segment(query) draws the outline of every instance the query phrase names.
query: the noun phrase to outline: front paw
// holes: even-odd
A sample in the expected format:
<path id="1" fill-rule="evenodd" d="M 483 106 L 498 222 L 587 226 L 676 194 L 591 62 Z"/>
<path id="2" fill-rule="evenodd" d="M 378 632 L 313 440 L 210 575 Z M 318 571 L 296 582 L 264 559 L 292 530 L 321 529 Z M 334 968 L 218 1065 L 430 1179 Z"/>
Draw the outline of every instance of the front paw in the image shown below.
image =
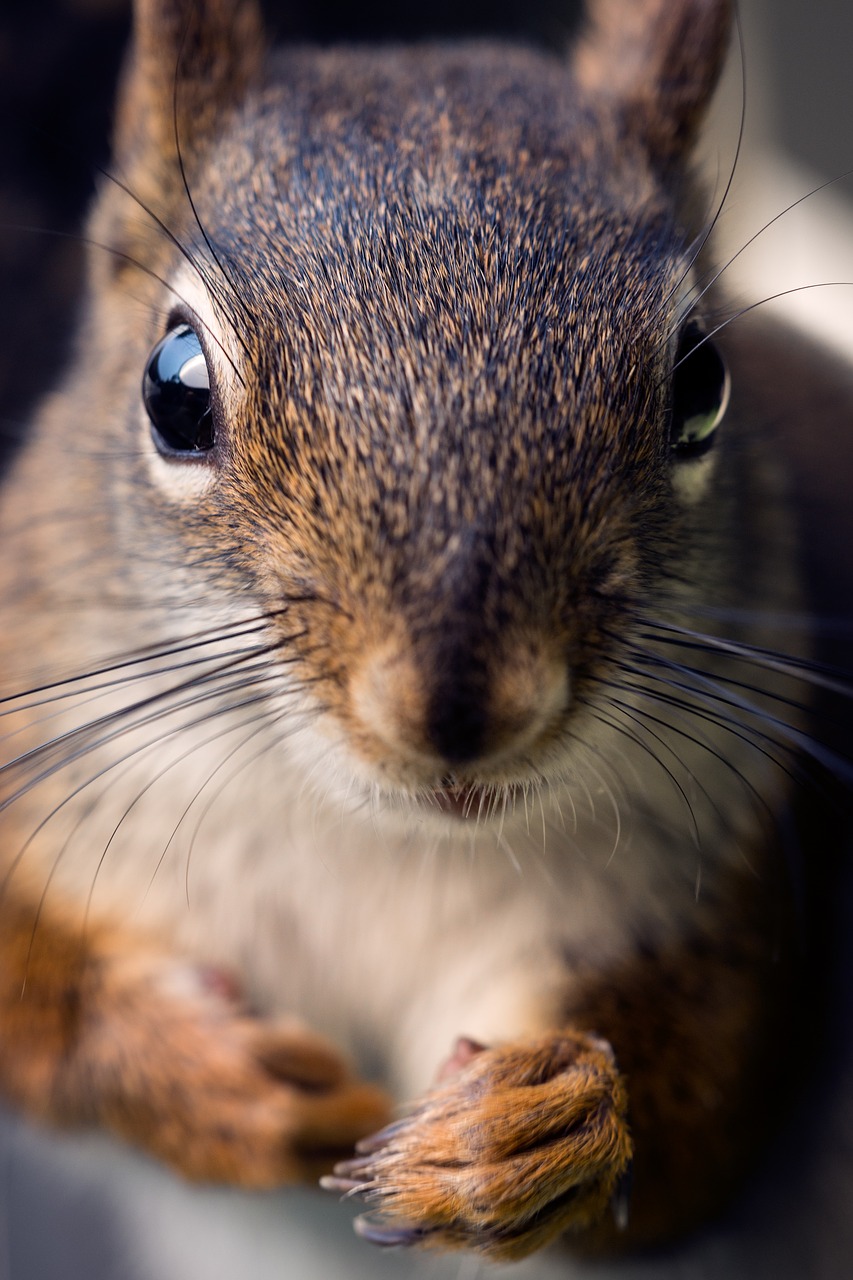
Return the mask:
<path id="1" fill-rule="evenodd" d="M 389 1100 L 379 1088 L 354 1078 L 341 1056 L 325 1039 L 292 1020 L 266 1020 L 252 1015 L 240 1002 L 238 990 L 218 973 L 161 956 L 141 952 L 109 957 L 95 967 L 82 994 L 87 1012 L 61 1078 L 65 1116 L 76 1119 L 86 1114 L 137 1145 L 144 1147 L 190 1178 L 262 1187 L 315 1178 L 389 1116 Z"/>
<path id="2" fill-rule="evenodd" d="M 626 1121 L 627 1095 L 609 1045 L 594 1036 L 568 1031 L 534 1041 L 478 1051 L 466 1041 L 450 1061 L 460 1069 L 427 1095 L 410 1115 L 357 1145 L 358 1157 L 335 1166 L 335 1177 L 323 1179 L 325 1188 L 360 1196 L 374 1213 L 357 1219 L 356 1228 L 363 1237 L 379 1245 L 420 1245 L 451 1249 L 468 1248 L 493 1260 L 507 1261 L 527 1256 L 562 1233 L 590 1226 L 603 1217 L 624 1181 L 631 1161 L 631 1144 Z"/>

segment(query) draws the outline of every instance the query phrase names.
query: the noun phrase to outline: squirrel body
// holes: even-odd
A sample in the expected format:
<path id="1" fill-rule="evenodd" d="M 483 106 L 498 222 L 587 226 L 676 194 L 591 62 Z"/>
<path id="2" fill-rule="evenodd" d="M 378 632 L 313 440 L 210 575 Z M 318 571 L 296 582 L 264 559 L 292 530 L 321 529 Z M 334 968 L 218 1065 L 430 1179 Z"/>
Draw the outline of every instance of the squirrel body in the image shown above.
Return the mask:
<path id="1" fill-rule="evenodd" d="M 772 618 L 801 604 L 796 535 L 775 461 L 732 403 L 713 449 L 688 435 L 708 396 L 728 397 L 717 363 L 692 371 L 688 326 L 710 311 L 696 238 L 708 216 L 688 174 L 689 149 L 728 42 L 729 5 L 709 0 L 594 2 L 571 59 L 491 44 L 283 52 L 265 60 L 255 6 L 141 0 L 117 118 L 116 173 L 93 210 L 90 290 L 74 363 L 11 470 L 2 498 L 6 623 L 0 649 L 10 691 L 5 735 L 0 1084 L 15 1101 L 52 1120 L 101 1122 L 193 1175 L 264 1186 L 309 1175 L 362 1139 L 326 1185 L 361 1192 L 376 1213 L 360 1230 L 376 1242 L 473 1249 L 498 1260 L 523 1256 L 564 1231 L 608 1243 L 654 1241 L 693 1225 L 728 1196 L 782 1096 L 777 1046 L 792 978 L 792 909 L 778 838 L 791 787 L 787 753 L 805 721 L 799 652 L 761 666 L 754 655 L 774 649 Z M 209 385 L 213 443 L 182 448 L 147 416 L 138 384 L 178 329 L 197 345 Z M 636 1179 L 627 1231 L 608 1226 L 610 1202 L 623 1228 L 622 1189 L 632 1160 Z M 392 1099 L 422 1102 L 383 1134 Z M 331 1044 L 382 1086 L 361 1082 Z"/>

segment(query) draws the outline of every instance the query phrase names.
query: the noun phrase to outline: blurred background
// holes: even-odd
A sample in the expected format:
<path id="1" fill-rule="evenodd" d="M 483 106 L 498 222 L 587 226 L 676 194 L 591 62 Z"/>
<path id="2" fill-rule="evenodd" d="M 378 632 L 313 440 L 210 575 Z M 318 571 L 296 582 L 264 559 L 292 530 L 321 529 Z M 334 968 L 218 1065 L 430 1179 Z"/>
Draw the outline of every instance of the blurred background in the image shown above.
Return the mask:
<path id="1" fill-rule="evenodd" d="M 11 1116 L 0 1118 L 0 1280 L 268 1280 L 403 1280 L 472 1280 L 482 1274 L 540 1280 L 575 1274 L 560 1257 L 545 1257 L 506 1272 L 481 1268 L 476 1262 L 380 1254 L 352 1239 L 349 1208 L 308 1192 L 255 1196 L 191 1188 L 99 1135 L 47 1135 Z M 32 399 L 55 382 L 62 362 L 81 280 L 81 244 L 75 234 L 108 153 L 113 92 L 129 24 L 125 0 L 1 0 L 0 31 L 0 440 L 7 449 L 19 438 Z M 853 40 L 853 7 L 844 0 L 741 0 L 747 95 L 746 138 L 736 180 L 719 227 L 721 257 L 735 252 L 790 203 L 853 167 L 849 66 Z M 823 1119 L 830 1153 L 818 1168 L 790 1134 L 784 1138 L 763 1181 L 726 1222 L 674 1256 L 582 1271 L 603 1280 L 841 1280 L 850 1274 L 853 1234 L 848 1218 L 853 1184 L 853 1111 L 848 1097 Z M 434 0 L 420 13 L 391 1 L 350 5 L 315 0 L 299 18 L 272 0 L 266 5 L 273 28 L 284 36 L 420 35 L 456 31 L 522 31 L 542 40 L 558 38 L 571 27 L 578 7 L 570 1 Z M 743 307 L 774 293 L 830 281 L 853 281 L 853 180 L 841 180 L 808 199 L 762 234 L 726 273 L 731 297 Z M 800 291 L 767 307 L 853 358 L 853 288 L 831 287 Z M 732 163 L 742 104 L 740 60 L 734 51 L 703 152 L 709 180 L 721 190 Z M 846 506 L 846 478 L 835 496 L 835 515 Z M 834 573 L 832 550 L 823 559 Z"/>

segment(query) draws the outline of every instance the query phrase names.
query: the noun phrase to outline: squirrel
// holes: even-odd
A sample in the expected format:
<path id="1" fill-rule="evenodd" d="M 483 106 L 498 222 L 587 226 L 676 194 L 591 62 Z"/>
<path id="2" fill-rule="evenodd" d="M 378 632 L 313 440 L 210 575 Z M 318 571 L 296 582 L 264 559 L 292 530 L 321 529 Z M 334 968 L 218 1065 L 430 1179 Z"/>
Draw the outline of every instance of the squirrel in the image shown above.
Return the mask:
<path id="1" fill-rule="evenodd" d="M 561 1236 L 585 1249 L 641 1247 L 692 1230 L 728 1201 L 763 1145 L 790 1088 L 783 1049 L 797 1033 L 797 906 L 782 846 L 797 775 L 791 753 L 807 738 L 809 637 L 780 655 L 772 618 L 799 610 L 805 589 L 785 479 L 729 371 L 710 241 L 714 210 L 692 171 L 692 150 L 730 42 L 730 0 L 591 0 L 568 55 L 497 42 L 269 49 L 255 0 L 135 0 L 133 43 L 119 91 L 112 176 L 90 215 L 89 289 L 66 380 L 44 401 L 1 492 L 4 714 L 0 832 L 0 1091 L 17 1106 L 53 1124 L 100 1124 L 192 1178 L 260 1187 L 311 1179 L 367 1204 L 356 1229 L 373 1244 L 468 1250 L 498 1262 L 522 1258 Z"/>

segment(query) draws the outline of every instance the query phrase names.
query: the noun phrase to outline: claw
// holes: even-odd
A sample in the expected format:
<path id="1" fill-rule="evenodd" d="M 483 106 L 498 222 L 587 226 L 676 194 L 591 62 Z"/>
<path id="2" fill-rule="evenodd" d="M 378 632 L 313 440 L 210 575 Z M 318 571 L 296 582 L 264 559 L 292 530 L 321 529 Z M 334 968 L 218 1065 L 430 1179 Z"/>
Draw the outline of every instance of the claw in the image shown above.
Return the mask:
<path id="1" fill-rule="evenodd" d="M 610 1206 L 616 1228 L 620 1231 L 625 1231 L 629 1224 L 631 1191 L 632 1187 L 632 1164 L 627 1169 L 618 1180 L 611 1197 Z"/>
<path id="2" fill-rule="evenodd" d="M 365 1215 L 361 1215 L 354 1220 L 354 1227 L 357 1234 L 368 1242 L 383 1248 L 402 1247 L 411 1247 L 417 1245 L 433 1232 L 428 1228 L 413 1226 L 385 1226 Z"/>
<path id="3" fill-rule="evenodd" d="M 322 1189 L 346 1195 L 365 1193 L 374 1183 L 374 1160 L 372 1156 L 360 1156 L 335 1163 L 332 1174 L 323 1176 L 318 1182 Z"/>
<path id="4" fill-rule="evenodd" d="M 348 1195 L 365 1191 L 374 1183 L 373 1156 L 360 1156 L 335 1163 L 332 1174 L 324 1176 L 318 1181 L 322 1189 Z"/>
<path id="5" fill-rule="evenodd" d="M 372 1166 L 374 1162 L 372 1156 L 365 1155 L 360 1157 L 350 1158 L 336 1163 L 333 1170 L 333 1174 L 346 1178 L 353 1175 L 358 1175 L 362 1174 Z"/>
<path id="6" fill-rule="evenodd" d="M 359 1155 L 370 1155 L 388 1145 L 390 1141 L 406 1129 L 411 1124 L 411 1118 L 407 1117 L 387 1125 L 376 1133 L 358 1141 L 355 1148 Z"/>
<path id="7" fill-rule="evenodd" d="M 319 1179 L 319 1184 L 322 1189 L 344 1195 L 349 1195 L 363 1190 L 368 1184 L 363 1180 L 358 1180 L 335 1175 L 325 1175 Z"/>

